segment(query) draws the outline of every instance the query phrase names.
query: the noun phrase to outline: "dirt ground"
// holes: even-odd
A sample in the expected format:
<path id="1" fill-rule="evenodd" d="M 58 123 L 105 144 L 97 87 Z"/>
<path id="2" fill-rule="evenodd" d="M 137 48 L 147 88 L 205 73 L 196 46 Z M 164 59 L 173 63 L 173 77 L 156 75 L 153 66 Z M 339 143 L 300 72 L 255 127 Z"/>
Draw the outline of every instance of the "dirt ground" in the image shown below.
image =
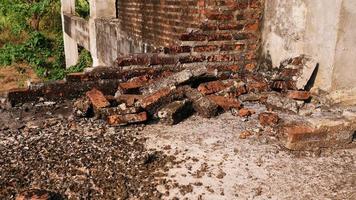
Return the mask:
<path id="1" fill-rule="evenodd" d="M 12 199 L 21 191 L 31 188 L 40 188 L 58 192 L 67 199 L 208 199 L 215 200 L 254 199 L 356 199 L 356 149 L 323 149 L 313 152 L 292 152 L 285 149 L 280 145 L 273 131 L 259 127 L 254 117 L 246 121 L 227 113 L 212 119 L 204 119 L 198 116 L 194 116 L 175 126 L 167 126 L 155 123 L 144 126 L 139 125 L 124 127 L 110 127 L 105 122 L 93 119 L 78 119 L 71 116 L 71 102 L 58 103 L 52 102 L 40 102 L 35 104 L 26 104 L 19 108 L 7 110 L 0 108 L 0 199 Z M 244 139 L 240 139 L 240 132 L 247 130 L 254 134 Z"/>
<path id="2" fill-rule="evenodd" d="M 29 66 L 22 64 L 14 64 L 13 66 L 1 67 L 0 68 L 0 92 L 6 91 L 11 89 L 18 88 L 26 87 L 28 81 L 33 82 L 37 82 L 40 80 L 36 75 L 34 71 Z"/>

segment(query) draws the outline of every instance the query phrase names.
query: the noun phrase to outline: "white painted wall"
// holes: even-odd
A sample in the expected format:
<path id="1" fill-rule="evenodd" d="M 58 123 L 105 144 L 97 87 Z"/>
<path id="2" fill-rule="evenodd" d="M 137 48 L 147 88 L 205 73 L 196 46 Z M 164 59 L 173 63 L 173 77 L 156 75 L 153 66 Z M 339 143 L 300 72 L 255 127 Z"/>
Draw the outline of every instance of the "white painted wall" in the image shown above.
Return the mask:
<path id="1" fill-rule="evenodd" d="M 356 27 L 355 23 L 356 17 L 356 0 L 268 0 L 266 3 L 263 33 L 264 53 L 269 53 L 271 57 L 274 66 L 278 66 L 281 61 L 302 54 L 306 54 L 311 56 L 319 62 L 319 71 L 315 86 L 328 91 L 341 90 L 356 88 L 356 69 L 355 65 L 356 61 Z"/>

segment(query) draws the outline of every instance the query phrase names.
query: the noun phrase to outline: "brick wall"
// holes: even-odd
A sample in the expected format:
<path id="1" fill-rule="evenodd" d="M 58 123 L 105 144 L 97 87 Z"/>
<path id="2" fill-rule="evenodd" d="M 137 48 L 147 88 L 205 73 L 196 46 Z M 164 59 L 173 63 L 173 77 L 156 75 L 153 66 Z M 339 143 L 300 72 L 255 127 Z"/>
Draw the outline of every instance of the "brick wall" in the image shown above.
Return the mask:
<path id="1" fill-rule="evenodd" d="M 126 28 L 127 34 L 142 40 L 156 47 L 165 47 L 160 53 L 152 55 L 135 55 L 140 57 L 135 59 L 131 56 L 118 58 L 118 66 L 124 66 L 134 64 L 153 65 L 157 65 L 157 57 L 161 58 L 158 63 L 163 65 L 168 64 L 180 64 L 184 65 L 189 64 L 203 63 L 216 68 L 228 68 L 236 70 L 245 70 L 252 71 L 256 68 L 261 41 L 261 36 L 260 27 L 263 14 L 264 4 L 264 0 L 220 0 L 172 1 L 152 1 L 154 0 L 144 2 L 137 0 L 132 1 L 120 0 L 118 4 L 119 10 L 119 17 Z M 145 59 L 140 59 L 143 57 L 152 57 Z M 154 60 L 153 64 L 147 60 Z M 187 33 L 188 27 L 191 31 Z M 133 61 L 133 63 L 127 62 L 129 60 Z M 137 61 L 144 61 L 138 64 Z"/>
<path id="2" fill-rule="evenodd" d="M 127 32 L 130 36 L 134 37 L 154 46 L 162 46 L 175 43 L 180 34 L 186 32 L 187 28 L 197 28 L 202 14 L 199 11 L 198 0 L 117 0 L 117 9 L 118 17 L 121 22 L 121 28 Z"/>

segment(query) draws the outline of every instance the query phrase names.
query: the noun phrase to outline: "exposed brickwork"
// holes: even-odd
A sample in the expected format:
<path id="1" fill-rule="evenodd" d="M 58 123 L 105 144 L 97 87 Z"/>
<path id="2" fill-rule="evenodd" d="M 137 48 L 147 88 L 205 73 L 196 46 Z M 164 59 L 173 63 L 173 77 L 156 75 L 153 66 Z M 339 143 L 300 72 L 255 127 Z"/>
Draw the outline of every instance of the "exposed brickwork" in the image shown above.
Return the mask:
<path id="1" fill-rule="evenodd" d="M 137 54 L 126 57 L 120 57 L 117 62 L 119 66 L 144 65 L 188 64 L 199 63 L 213 63 L 217 66 L 238 65 L 238 70 L 243 70 L 254 71 L 257 65 L 257 61 L 259 50 L 261 37 L 260 28 L 263 12 L 264 0 L 222 0 L 218 1 L 206 0 L 157 1 L 121 0 L 118 3 L 118 16 L 122 24 L 122 29 L 126 31 L 129 36 L 157 48 L 164 47 L 160 53 L 156 54 Z"/>

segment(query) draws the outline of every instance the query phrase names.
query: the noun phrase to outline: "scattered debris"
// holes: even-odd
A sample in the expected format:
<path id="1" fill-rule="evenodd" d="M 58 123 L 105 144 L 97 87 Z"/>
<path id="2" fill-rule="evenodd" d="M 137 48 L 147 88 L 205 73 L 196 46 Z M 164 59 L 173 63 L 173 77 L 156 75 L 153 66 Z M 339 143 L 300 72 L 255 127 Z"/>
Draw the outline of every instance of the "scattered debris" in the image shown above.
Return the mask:
<path id="1" fill-rule="evenodd" d="M 258 117 L 259 121 L 262 126 L 274 126 L 278 124 L 280 118 L 279 117 L 276 113 L 266 112 L 262 113 L 260 113 Z"/>
<path id="2" fill-rule="evenodd" d="M 64 200 L 64 198 L 59 194 L 52 192 L 44 190 L 34 189 L 30 189 L 32 190 L 25 191 L 19 194 L 16 198 L 16 200 Z"/>

